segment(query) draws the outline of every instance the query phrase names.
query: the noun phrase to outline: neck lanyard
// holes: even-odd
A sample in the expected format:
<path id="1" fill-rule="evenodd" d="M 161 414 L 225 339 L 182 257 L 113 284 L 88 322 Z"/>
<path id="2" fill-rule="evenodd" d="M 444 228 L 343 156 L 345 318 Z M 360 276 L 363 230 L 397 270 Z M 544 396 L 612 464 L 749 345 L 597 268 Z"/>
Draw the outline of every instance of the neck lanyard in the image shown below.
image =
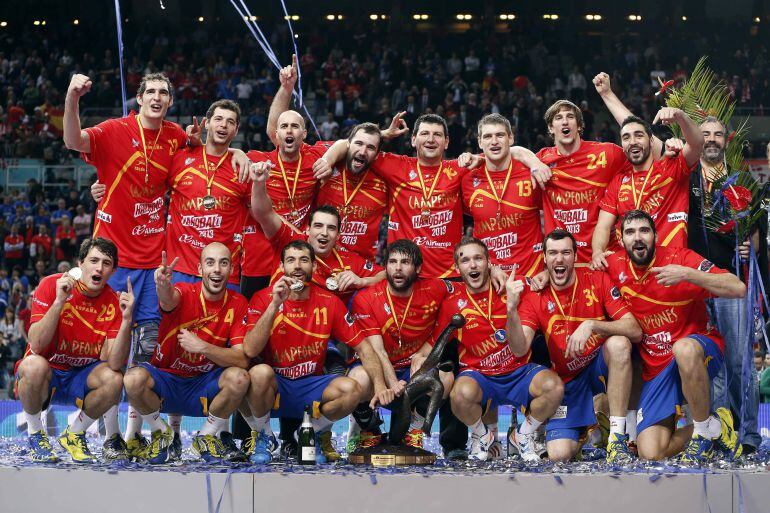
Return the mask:
<path id="1" fill-rule="evenodd" d="M 280 168 L 282 177 L 292 208 L 291 214 L 295 220 L 299 216 L 294 200 L 299 179 L 299 176 L 302 163 L 302 154 L 300 150 L 299 155 L 298 164 L 294 174 L 294 179 L 292 187 L 290 188 L 287 175 L 279 151 L 277 154 L 277 158 Z"/>
<path id="2" fill-rule="evenodd" d="M 433 182 L 429 190 L 427 190 L 424 178 L 418 160 L 417 165 L 417 172 L 423 197 L 426 203 L 421 213 L 423 218 L 429 218 L 430 214 L 430 200 L 432 197 L 439 178 L 443 170 L 443 161 L 441 161 L 438 171 L 433 180 Z"/>
<path id="3" fill-rule="evenodd" d="M 204 198 L 204 205 L 207 208 L 213 208 L 213 205 L 210 207 L 207 206 L 207 200 L 215 200 L 211 194 L 211 188 L 217 171 L 222 164 L 225 160 L 228 155 L 228 152 L 225 152 L 215 166 L 212 173 L 210 173 L 205 145 L 204 144 L 202 151 L 204 166 L 206 173 L 206 198 Z"/>
<path id="4" fill-rule="evenodd" d="M 553 285 L 550 285 L 550 290 L 555 300 L 559 310 L 561 314 L 564 319 L 565 324 L 565 328 L 567 332 L 567 338 L 571 334 L 570 330 L 572 313 L 574 306 L 575 302 L 575 298 L 578 282 L 578 278 L 576 273 L 575 276 L 575 281 L 573 285 L 573 288 L 570 301 L 569 314 L 565 314 L 563 307 L 559 299 L 556 291 L 553 287 Z"/>
<path id="5" fill-rule="evenodd" d="M 636 209 L 640 209 L 640 207 L 643 197 L 645 188 L 651 175 L 653 169 L 654 163 L 653 163 L 650 168 L 647 172 L 639 193 L 638 198 L 635 183 L 635 178 L 633 168 L 631 174 L 631 182 L 634 205 Z"/>
<path id="6" fill-rule="evenodd" d="M 136 115 L 135 118 L 137 122 L 139 129 L 142 146 L 143 153 L 145 161 L 145 183 L 148 183 L 149 175 L 150 160 L 153 154 L 157 144 L 157 142 L 162 132 L 163 127 L 162 123 L 153 143 L 153 146 L 148 158 L 145 138 L 144 131 L 139 115 Z"/>
<path id="7" fill-rule="evenodd" d="M 327 278 L 325 284 L 327 289 L 333 291 L 337 290 L 339 286 L 336 280 L 336 274 L 331 266 L 328 265 L 320 256 L 316 259 L 319 263 L 329 270 L 331 276 Z M 341 270 L 345 270 L 344 263 L 336 249 L 332 248 L 332 253 L 335 257 L 338 263 Z"/>
<path id="8" fill-rule="evenodd" d="M 204 296 L 203 289 L 202 291 L 203 285 L 201 285 L 201 291 L 199 296 L 203 312 L 203 319 L 200 320 L 206 322 L 214 318 L 218 315 L 219 311 L 212 314 L 210 318 L 206 307 L 206 302 Z M 226 289 L 222 302 L 223 307 L 227 303 L 228 297 L 228 293 Z"/>
<path id="9" fill-rule="evenodd" d="M 355 187 L 349 197 L 348 194 L 347 179 L 347 169 L 345 166 L 342 171 L 342 179 L 343 199 L 342 218 L 346 217 L 347 210 L 349 205 L 352 201 L 361 188 L 366 179 L 367 173 L 368 175 L 368 170 L 365 171 L 361 178 L 359 182 Z"/>
<path id="10" fill-rule="evenodd" d="M 490 282 L 488 290 L 488 296 L 487 313 L 485 314 L 482 310 L 480 306 L 475 300 L 470 292 L 468 292 L 469 301 L 470 300 L 474 307 L 479 313 L 488 323 L 492 328 L 494 333 L 497 331 L 492 321 L 492 296 L 493 290 Z"/>
<path id="11" fill-rule="evenodd" d="M 413 287 L 404 311 L 401 322 L 399 323 L 394 303 L 391 296 L 389 289 L 389 285 L 386 284 L 385 288 L 386 290 L 386 295 L 391 311 L 391 315 L 393 319 L 396 326 L 398 338 L 398 342 L 399 348 L 402 344 L 402 339 L 401 334 L 402 328 L 406 320 L 412 301 L 414 294 L 414 287 Z"/>
<path id="12" fill-rule="evenodd" d="M 497 203 L 497 212 L 496 217 L 499 222 L 501 215 L 502 198 L 506 195 L 505 194 L 508 186 L 512 171 L 513 159 L 511 159 L 500 195 L 498 196 L 496 188 L 490 176 L 489 171 L 486 165 L 484 169 L 486 177 L 490 185 L 491 190 L 494 197 Z"/>

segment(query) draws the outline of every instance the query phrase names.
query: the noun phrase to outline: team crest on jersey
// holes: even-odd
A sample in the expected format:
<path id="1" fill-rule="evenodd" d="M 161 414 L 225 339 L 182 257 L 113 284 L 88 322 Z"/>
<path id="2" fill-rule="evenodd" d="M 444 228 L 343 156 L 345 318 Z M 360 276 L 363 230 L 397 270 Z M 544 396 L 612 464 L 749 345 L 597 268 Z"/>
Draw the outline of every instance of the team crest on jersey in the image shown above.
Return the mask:
<path id="1" fill-rule="evenodd" d="M 283 312 L 284 308 L 284 305 L 282 304 L 280 304 L 278 308 L 279 313 L 280 312 Z"/>
<path id="2" fill-rule="evenodd" d="M 550 300 L 547 304 L 547 309 L 548 313 L 553 313 L 555 309 L 555 304 L 551 301 Z"/>
<path id="3" fill-rule="evenodd" d="M 189 157 L 185 159 L 184 164 L 186 166 L 187 166 L 194 162 L 194 158 L 190 157 Z"/>
<path id="4" fill-rule="evenodd" d="M 364 264 L 363 268 L 370 271 L 373 270 L 373 265 L 374 265 L 372 261 L 368 261 L 368 259 Z"/>
<path id="5" fill-rule="evenodd" d="M 458 307 L 458 308 L 462 309 L 466 307 L 464 306 L 467 306 L 467 301 L 466 301 L 462 299 L 458 299 L 457 303 Z"/>
<path id="6" fill-rule="evenodd" d="M 623 176 L 622 181 L 622 183 L 627 183 L 629 180 L 630 179 L 629 176 Z"/>
<path id="7" fill-rule="evenodd" d="M 353 326 L 354 322 L 354 318 L 350 312 L 347 312 L 344 318 L 346 322 L 349 326 Z"/>
<path id="8" fill-rule="evenodd" d="M 339 169 L 335 167 L 332 172 L 332 177 L 336 177 L 340 176 L 340 173 Z"/>
<path id="9" fill-rule="evenodd" d="M 412 180 L 416 179 L 417 177 L 416 171 L 412 170 L 409 173 L 409 179 Z"/>
<path id="10" fill-rule="evenodd" d="M 611 297 L 614 299 L 620 299 L 621 295 L 620 290 L 615 286 L 613 286 L 611 290 Z"/>
<path id="11" fill-rule="evenodd" d="M 701 271 L 705 272 L 709 272 L 714 266 L 714 264 L 705 258 L 700 264 L 698 268 Z"/>
<path id="12" fill-rule="evenodd" d="M 618 280 L 621 284 L 625 282 L 627 278 L 627 277 L 623 271 L 621 271 L 618 276 Z"/>
<path id="13" fill-rule="evenodd" d="M 384 309 L 387 314 L 390 315 L 392 314 L 389 304 L 386 303 L 382 306 L 384 306 Z"/>
<path id="14" fill-rule="evenodd" d="M 474 177 L 473 180 L 473 187 L 475 188 L 479 187 L 481 183 L 479 179 L 480 178 Z"/>
<path id="15" fill-rule="evenodd" d="M 138 147 L 139 145 L 139 141 L 136 141 L 138 140 L 132 138 L 132 143 L 133 147 Z"/>

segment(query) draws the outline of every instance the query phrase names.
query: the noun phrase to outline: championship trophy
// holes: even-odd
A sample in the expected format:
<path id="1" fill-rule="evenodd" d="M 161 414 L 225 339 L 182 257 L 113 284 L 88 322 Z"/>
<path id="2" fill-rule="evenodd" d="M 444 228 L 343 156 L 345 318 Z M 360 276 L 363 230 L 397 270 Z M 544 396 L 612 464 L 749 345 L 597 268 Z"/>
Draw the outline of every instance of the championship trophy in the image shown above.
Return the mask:
<path id="1" fill-rule="evenodd" d="M 376 466 L 429 465 L 435 463 L 436 455 L 424 449 L 407 446 L 402 443 L 410 422 L 412 407 L 419 400 L 426 396 L 429 398 L 422 430 L 426 435 L 431 436 L 430 430 L 443 398 L 444 388 L 439 376 L 439 371 L 452 372 L 454 366 L 448 361 L 441 361 L 444 349 L 451 340 L 453 332 L 463 326 L 467 320 L 461 315 L 456 313 L 441 333 L 431 351 L 418 371 L 413 374 L 402 395 L 393 401 L 391 409 L 391 425 L 388 437 L 388 443 L 368 448 L 360 448 L 349 455 L 348 461 L 353 464 L 369 464 Z"/>

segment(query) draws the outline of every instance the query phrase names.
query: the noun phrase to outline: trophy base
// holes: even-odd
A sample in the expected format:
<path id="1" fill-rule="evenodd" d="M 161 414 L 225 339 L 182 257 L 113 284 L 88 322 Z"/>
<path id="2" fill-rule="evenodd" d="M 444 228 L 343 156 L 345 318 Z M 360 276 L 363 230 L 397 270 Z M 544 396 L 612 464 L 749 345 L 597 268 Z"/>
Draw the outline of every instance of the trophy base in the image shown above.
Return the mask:
<path id="1" fill-rule="evenodd" d="M 406 466 L 417 465 L 430 465 L 434 464 L 437 458 L 435 454 L 423 449 L 402 445 L 381 445 L 371 448 L 359 448 L 348 456 L 349 463 L 357 465 L 371 465 L 377 467 Z"/>

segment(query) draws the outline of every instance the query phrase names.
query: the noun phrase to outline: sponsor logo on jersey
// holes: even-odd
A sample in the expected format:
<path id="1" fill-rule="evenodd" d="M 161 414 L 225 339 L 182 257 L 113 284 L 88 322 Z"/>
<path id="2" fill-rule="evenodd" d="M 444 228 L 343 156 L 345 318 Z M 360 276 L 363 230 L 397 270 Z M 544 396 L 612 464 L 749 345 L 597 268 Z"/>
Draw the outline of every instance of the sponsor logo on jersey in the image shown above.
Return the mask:
<path id="1" fill-rule="evenodd" d="M 554 218 L 560 221 L 565 224 L 574 224 L 579 223 L 586 222 L 588 217 L 588 212 L 584 209 L 574 209 L 572 210 L 554 210 Z"/>
<path id="2" fill-rule="evenodd" d="M 709 272 L 714 266 L 714 264 L 710 261 L 706 259 L 704 259 L 700 264 L 698 268 L 701 271 L 705 272 Z"/>
<path id="3" fill-rule="evenodd" d="M 460 299 L 458 299 L 457 304 L 458 308 L 463 309 L 468 304 L 466 300 Z"/>
<path id="4" fill-rule="evenodd" d="M 618 280 L 621 284 L 625 282 L 627 278 L 627 275 L 622 271 L 621 271 L 618 276 Z"/>
<path id="5" fill-rule="evenodd" d="M 514 233 L 505 233 L 500 235 L 492 237 L 483 238 L 482 240 L 486 245 L 489 251 L 492 251 L 507 248 L 516 245 L 518 237 L 518 234 Z"/>
<path id="6" fill-rule="evenodd" d="M 165 227 L 161 226 L 150 226 L 144 224 L 133 227 L 131 234 L 136 236 L 147 235 L 151 235 L 165 232 Z"/>
<path id="7" fill-rule="evenodd" d="M 433 228 L 447 224 L 453 219 L 453 213 L 450 209 L 429 214 L 427 218 L 422 216 L 422 214 L 412 216 L 412 225 L 415 229 L 424 228 Z"/>
<path id="8" fill-rule="evenodd" d="M 398 222 L 388 221 L 388 230 L 397 231 L 399 230 L 399 224 Z"/>
<path id="9" fill-rule="evenodd" d="M 305 362 L 289 367 L 274 367 L 274 371 L 278 374 L 286 378 L 295 379 L 306 376 L 313 375 L 316 369 L 316 361 L 311 361 L 309 362 Z"/>
<path id="10" fill-rule="evenodd" d="M 217 214 L 212 214 L 210 215 L 199 216 L 189 215 L 183 215 L 181 218 L 181 225 L 187 227 L 191 227 L 199 230 L 206 229 L 221 228 L 222 216 Z"/>
<path id="11" fill-rule="evenodd" d="M 112 216 L 109 214 L 101 210 L 97 210 L 97 219 L 107 223 L 111 223 L 112 221 Z"/>
<path id="12" fill-rule="evenodd" d="M 567 405 L 561 405 L 559 406 L 558 406 L 555 412 L 552 416 L 551 419 L 567 419 L 568 407 Z"/>
<path id="13" fill-rule="evenodd" d="M 688 214 L 684 212 L 676 212 L 672 213 L 668 213 L 667 218 L 668 222 L 674 222 L 685 221 L 685 223 L 688 219 Z"/>
<path id="14" fill-rule="evenodd" d="M 151 203 L 136 203 L 134 207 L 134 217 L 139 217 L 143 215 L 148 215 L 157 214 L 163 207 L 164 202 L 163 197 L 159 197 Z"/>
<path id="15" fill-rule="evenodd" d="M 419 246 L 422 246 L 426 248 L 447 248 L 451 246 L 451 242 L 444 242 L 432 240 L 427 237 L 414 237 L 413 242 Z"/>
<path id="16" fill-rule="evenodd" d="M 195 159 L 193 157 L 189 157 L 185 159 L 184 164 L 185 166 L 189 166 L 190 164 L 194 162 Z"/>

